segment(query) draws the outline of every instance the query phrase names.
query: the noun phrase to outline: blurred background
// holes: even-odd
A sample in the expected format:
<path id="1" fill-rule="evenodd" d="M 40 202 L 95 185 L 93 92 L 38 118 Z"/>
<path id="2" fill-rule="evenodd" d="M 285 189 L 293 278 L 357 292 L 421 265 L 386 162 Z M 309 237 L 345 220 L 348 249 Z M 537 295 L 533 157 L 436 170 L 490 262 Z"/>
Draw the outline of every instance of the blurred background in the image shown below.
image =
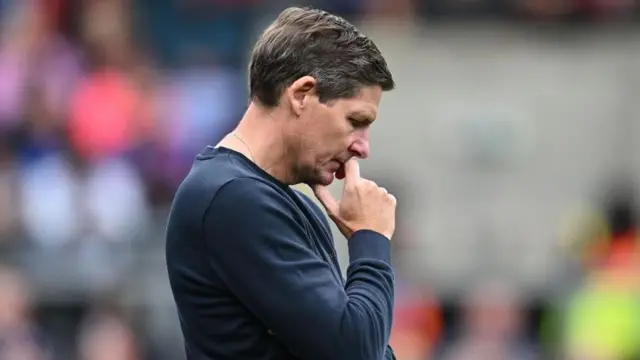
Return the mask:
<path id="1" fill-rule="evenodd" d="M 378 43 L 396 77 L 398 88 L 384 97 L 377 124 L 372 129 L 372 158 L 362 163 L 363 174 L 383 184 L 399 198 L 397 237 L 393 241 L 397 283 L 395 322 L 391 341 L 400 360 L 435 359 L 509 360 L 544 359 L 640 360 L 640 247 L 637 237 L 640 134 L 640 2 L 635 0 L 311 0 L 307 2 L 253 0 L 0 0 L 0 360 L 184 360 L 181 336 L 165 270 L 163 235 L 168 206 L 194 155 L 208 144 L 214 144 L 237 124 L 247 104 L 246 66 L 251 48 L 260 31 L 288 4 L 311 5 L 341 14 L 356 23 Z M 347 264 L 346 242 L 335 233 L 342 264 Z"/>

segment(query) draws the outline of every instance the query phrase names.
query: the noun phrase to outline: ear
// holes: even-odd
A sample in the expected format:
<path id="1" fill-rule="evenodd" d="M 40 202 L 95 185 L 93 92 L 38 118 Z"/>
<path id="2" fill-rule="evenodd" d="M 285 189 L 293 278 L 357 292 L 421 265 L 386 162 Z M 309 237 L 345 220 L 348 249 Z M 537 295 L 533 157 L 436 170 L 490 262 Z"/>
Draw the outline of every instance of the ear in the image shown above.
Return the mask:
<path id="1" fill-rule="evenodd" d="M 301 114 L 306 102 L 313 96 L 316 96 L 316 86 L 317 82 L 315 78 L 311 76 L 303 76 L 292 83 L 288 88 L 286 92 L 286 95 L 292 107 L 292 111 L 297 115 Z"/>

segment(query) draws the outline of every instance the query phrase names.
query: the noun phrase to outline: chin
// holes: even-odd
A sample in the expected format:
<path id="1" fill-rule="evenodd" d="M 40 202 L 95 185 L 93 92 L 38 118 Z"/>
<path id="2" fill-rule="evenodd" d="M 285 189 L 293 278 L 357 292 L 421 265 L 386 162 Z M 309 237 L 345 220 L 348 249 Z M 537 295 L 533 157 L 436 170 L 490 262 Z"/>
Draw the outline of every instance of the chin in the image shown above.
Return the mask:
<path id="1" fill-rule="evenodd" d="M 320 174 L 319 175 L 317 179 L 319 184 L 326 186 L 330 185 L 334 181 L 335 177 L 333 173 L 329 172 L 324 172 Z"/>
<path id="2" fill-rule="evenodd" d="M 306 184 L 310 186 L 317 185 L 322 185 L 327 186 L 334 182 L 335 176 L 333 172 L 325 170 L 316 171 L 307 173 L 307 176 L 302 177 L 303 180 L 301 182 Z"/>

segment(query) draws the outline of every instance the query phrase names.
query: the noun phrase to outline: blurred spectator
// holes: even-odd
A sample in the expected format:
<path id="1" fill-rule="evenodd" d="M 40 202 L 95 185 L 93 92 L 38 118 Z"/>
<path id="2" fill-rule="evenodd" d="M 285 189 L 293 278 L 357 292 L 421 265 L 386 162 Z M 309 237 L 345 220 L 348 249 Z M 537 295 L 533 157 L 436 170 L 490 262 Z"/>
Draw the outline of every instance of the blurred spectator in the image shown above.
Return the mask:
<path id="1" fill-rule="evenodd" d="M 432 295 L 409 286 L 405 283 L 400 283 L 396 288 L 396 297 L 394 313 L 394 322 L 390 342 L 398 359 L 409 360 L 423 360 L 430 354 L 439 338 L 443 329 L 443 319 L 437 299 Z"/>
<path id="2" fill-rule="evenodd" d="M 94 0 L 88 0 L 82 2 L 80 18 L 81 37 L 85 44 L 91 46 L 100 46 L 102 49 L 102 54 L 108 57 L 110 63 L 114 63 L 122 66 L 131 60 L 130 56 L 132 55 L 130 48 L 132 44 L 131 19 L 130 13 L 131 5 L 131 0 L 112 0 L 108 1 Z"/>
<path id="3" fill-rule="evenodd" d="M 51 360 L 51 354 L 37 326 L 32 322 L 29 292 L 26 284 L 20 275 L 12 269 L 1 266 L 0 271 L 0 358 L 4 360 Z"/>
<path id="4" fill-rule="evenodd" d="M 637 276 L 633 283 L 617 274 L 610 273 L 593 276 L 587 285 L 574 295 L 567 308 L 564 339 L 563 356 L 572 359 L 579 359 L 586 354 L 596 359 L 608 359 L 617 360 L 636 359 L 640 354 L 640 298 L 638 294 L 637 283 Z M 636 289 L 629 288 L 633 284 Z"/>
<path id="5" fill-rule="evenodd" d="M 46 100 L 43 88 L 34 86 L 28 86 L 26 90 L 23 106 L 21 121 L 19 125 L 13 134 L 14 138 L 12 140 L 16 147 L 16 157 L 19 161 L 22 167 L 27 166 L 35 161 L 52 154 L 63 152 L 66 150 L 67 146 L 64 123 L 57 118 L 55 112 Z"/>
<path id="6" fill-rule="evenodd" d="M 34 88 L 40 88 L 42 100 L 57 121 L 64 120 L 68 97 L 80 73 L 80 65 L 78 55 L 75 48 L 71 45 L 60 35 L 52 31 L 47 16 L 36 0 L 25 0 L 24 5 L 14 8 L 8 28 L 3 35 L 0 45 L 0 76 L 3 80 L 0 84 L 0 128 L 14 128 L 21 119 L 21 114 L 30 91 Z"/>
<path id="7" fill-rule="evenodd" d="M 234 127 L 241 115 L 240 110 L 244 106 L 241 74 L 234 70 L 216 63 L 212 55 L 206 52 L 200 52 L 194 49 L 191 60 L 188 67 L 172 72 L 167 80 L 166 97 L 168 106 L 165 117 L 167 132 L 166 141 L 171 153 L 171 162 L 167 163 L 172 168 L 164 169 L 171 177 L 172 184 L 177 184 L 190 168 L 193 158 L 193 154 L 200 152 L 207 144 L 215 144 Z"/>
<path id="8" fill-rule="evenodd" d="M 133 338 L 131 328 L 150 324 L 131 320 L 131 327 L 118 315 L 97 311 L 81 326 L 78 349 L 84 360 L 137 360 L 143 357 L 136 341 L 150 335 L 163 359 L 176 360 L 183 350 L 164 270 L 163 236 L 166 206 L 197 152 L 220 139 L 240 117 L 247 100 L 245 72 L 251 37 L 275 14 L 294 0 L 0 0 L 0 261 L 20 264 L 19 270 L 0 268 L 0 360 L 50 360 L 55 347 L 56 360 L 73 359 L 67 353 L 87 298 L 101 298 L 109 289 L 153 314 L 152 330 L 147 326 L 140 339 Z M 400 119 L 403 125 L 385 120 L 372 128 L 372 145 L 384 150 L 363 164 L 364 176 L 372 167 L 385 172 L 377 181 L 397 196 L 399 202 L 397 230 L 393 243 L 397 285 L 394 328 L 390 340 L 401 360 L 426 359 L 441 340 L 436 358 L 536 358 L 538 349 L 523 338 L 524 307 L 529 298 L 519 298 L 502 283 L 481 282 L 468 291 L 462 311 L 450 309 L 460 298 L 441 297 L 441 285 L 462 290 L 455 262 L 490 262 L 464 242 L 480 242 L 483 251 L 492 252 L 476 224 L 496 219 L 488 238 L 500 237 L 505 226 L 520 235 L 513 248 L 522 256 L 519 241 L 549 224 L 567 199 L 583 200 L 584 190 L 610 170 L 609 153 L 631 170 L 638 167 L 633 150 L 617 148 L 621 136 L 637 136 L 617 122 L 620 110 L 635 114 L 637 105 L 624 97 L 635 95 L 635 28 L 584 26 L 568 31 L 558 26 L 549 38 L 537 30 L 531 33 L 517 22 L 457 22 L 462 19 L 498 19 L 567 22 L 578 19 L 587 23 L 628 20 L 640 11 L 637 0 L 310 0 L 304 3 L 340 13 L 356 21 L 363 18 L 398 77 L 398 90 L 384 99 L 379 118 Z M 604 211 L 589 212 L 585 226 L 571 233 L 570 260 L 559 255 L 550 234 L 535 238 L 536 246 L 521 246 L 549 251 L 530 267 L 513 260 L 515 272 L 574 265 L 574 271 L 552 276 L 563 296 L 544 334 L 561 358 L 608 360 L 638 356 L 640 340 L 640 247 L 635 194 L 627 189 L 609 192 Z M 476 100 L 534 108 L 542 149 L 518 170 L 479 177 L 431 151 L 423 135 L 430 134 L 448 144 L 457 143 L 431 120 L 448 117 L 448 109 L 473 108 Z M 56 337 L 49 347 L 31 314 L 33 305 L 46 328 Z M 428 31 L 415 26 L 393 28 L 386 20 L 414 25 L 421 12 L 427 14 Z M 450 340 L 449 330 L 459 311 L 464 320 Z M 37 294 L 32 303 L 22 276 L 28 276 Z M 424 266 L 425 248 L 437 255 Z M 456 20 L 441 27 L 433 25 L 434 20 Z"/>
<path id="9" fill-rule="evenodd" d="M 18 235 L 19 219 L 19 205 L 15 190 L 18 183 L 18 175 L 16 169 L 14 151 L 12 144 L 8 136 L 0 136 L 0 255 L 6 247 L 16 242 Z"/>
<path id="10" fill-rule="evenodd" d="M 142 360 L 139 346 L 130 326 L 121 316 L 109 313 L 103 313 L 99 311 L 90 315 L 82 322 L 79 332 L 79 339 L 78 343 L 79 351 L 79 360 Z"/>
<path id="11" fill-rule="evenodd" d="M 505 283 L 501 281 L 486 281 L 477 283 L 464 301 L 462 316 L 462 327 L 457 338 L 450 343 L 445 343 L 441 351 L 436 355 L 436 359 L 449 360 L 487 360 L 496 359 L 519 360 L 540 359 L 541 354 L 525 337 L 523 325 L 524 315 L 522 305 L 516 293 Z"/>
<path id="12" fill-rule="evenodd" d="M 75 92 L 71 106 L 71 116 L 69 126 L 71 143 L 84 161 L 93 162 L 98 162 L 114 156 L 122 156 L 136 147 L 138 139 L 142 138 L 150 125 L 151 120 L 146 112 L 143 95 L 126 73 L 116 68 L 105 67 L 97 69 L 82 80 Z"/>
<path id="13" fill-rule="evenodd" d="M 140 54 L 134 51 L 129 29 L 128 0 L 85 2 L 82 14 L 82 38 L 86 45 L 89 73 L 84 76 L 74 91 L 70 106 L 69 130 L 71 143 L 82 159 L 88 162 L 98 162 L 116 156 L 122 156 L 133 150 L 153 127 L 153 115 L 143 89 L 138 82 L 137 73 Z"/>
<path id="14" fill-rule="evenodd" d="M 70 242 L 78 235 L 80 220 L 78 216 L 84 213 L 84 209 L 77 207 L 76 202 L 74 179 L 71 165 L 61 154 L 53 154 L 32 163 L 21 171 L 21 180 L 19 190 L 23 223 L 26 234 L 33 242 L 39 245 L 58 246 Z"/>
<path id="15" fill-rule="evenodd" d="M 593 255 L 586 259 L 591 260 L 584 264 L 587 272 L 584 284 L 577 292 L 572 295 L 566 307 L 563 351 L 565 356 L 579 359 L 584 353 L 599 359 L 631 359 L 640 357 L 640 243 L 637 232 L 638 226 L 637 199 L 634 188 L 629 183 L 615 186 L 606 196 L 604 211 L 611 234 L 605 241 L 605 246 L 598 252 L 590 251 Z"/>
<path id="16" fill-rule="evenodd" d="M 148 226 L 149 214 L 142 181 L 135 168 L 125 160 L 114 159 L 82 169 L 75 168 L 63 155 L 52 155 L 33 164 L 22 175 L 22 204 L 25 229 L 34 246 L 32 252 L 28 254 L 30 270 L 48 284 L 81 286 L 86 290 L 98 291 L 111 288 L 123 280 L 122 275 L 128 271 L 134 255 L 131 251 L 132 242 L 142 238 Z"/>

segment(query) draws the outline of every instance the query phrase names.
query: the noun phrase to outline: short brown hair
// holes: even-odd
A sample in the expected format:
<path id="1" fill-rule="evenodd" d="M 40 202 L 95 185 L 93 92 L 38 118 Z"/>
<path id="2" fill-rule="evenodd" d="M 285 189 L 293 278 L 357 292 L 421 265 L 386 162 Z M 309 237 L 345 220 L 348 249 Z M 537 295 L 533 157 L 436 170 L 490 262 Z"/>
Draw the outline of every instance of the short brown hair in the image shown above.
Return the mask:
<path id="1" fill-rule="evenodd" d="M 394 80 L 385 60 L 375 44 L 345 19 L 321 10 L 307 8 L 291 7 L 284 10 L 272 24 L 262 33 L 253 50 L 249 67 L 250 97 L 267 107 L 276 107 L 285 88 L 301 77 L 312 76 L 316 79 L 318 95 L 321 102 L 354 96 L 360 88 L 367 86 L 379 86 L 385 91 L 392 90 L 395 86 Z"/>

